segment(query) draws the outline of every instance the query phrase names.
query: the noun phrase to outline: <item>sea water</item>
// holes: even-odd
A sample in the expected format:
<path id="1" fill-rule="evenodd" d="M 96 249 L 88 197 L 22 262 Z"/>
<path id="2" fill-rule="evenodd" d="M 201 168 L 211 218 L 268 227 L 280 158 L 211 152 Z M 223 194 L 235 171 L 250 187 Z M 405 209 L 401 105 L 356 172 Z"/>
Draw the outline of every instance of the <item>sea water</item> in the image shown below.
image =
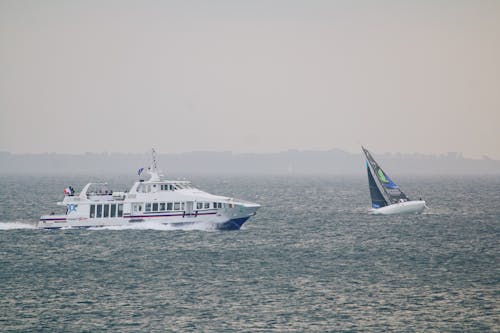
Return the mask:
<path id="1" fill-rule="evenodd" d="M 201 228 L 174 229 L 151 222 L 140 226 L 86 230 L 38 230 L 33 227 L 39 216 L 58 209 L 54 203 L 62 199 L 64 188 L 71 184 L 78 192 L 87 181 L 109 181 L 114 190 L 126 190 L 134 179 L 128 177 L 78 176 L 22 176 L 2 175 L 0 179 L 0 331 L 47 332 L 109 331 L 130 332 L 145 331 L 244 332 L 410 331 L 500 331 L 500 177 L 397 177 L 408 195 L 425 199 L 429 208 L 424 214 L 403 216 L 375 216 L 367 214 L 370 204 L 366 177 L 330 176 L 196 176 L 191 178 L 198 187 L 210 192 L 261 203 L 262 207 L 239 231 L 224 232 Z"/>

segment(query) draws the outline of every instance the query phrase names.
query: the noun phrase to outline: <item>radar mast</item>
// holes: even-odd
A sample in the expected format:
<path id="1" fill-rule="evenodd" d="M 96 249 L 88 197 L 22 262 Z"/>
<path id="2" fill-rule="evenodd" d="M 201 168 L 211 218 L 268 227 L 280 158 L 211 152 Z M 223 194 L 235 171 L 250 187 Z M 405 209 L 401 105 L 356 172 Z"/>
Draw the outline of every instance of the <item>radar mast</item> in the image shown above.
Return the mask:
<path id="1" fill-rule="evenodd" d="M 157 164 L 157 156 L 156 152 L 154 148 L 152 148 L 152 158 L 151 165 L 149 169 L 149 172 L 151 176 L 149 180 L 150 181 L 160 181 L 160 175 Z"/>

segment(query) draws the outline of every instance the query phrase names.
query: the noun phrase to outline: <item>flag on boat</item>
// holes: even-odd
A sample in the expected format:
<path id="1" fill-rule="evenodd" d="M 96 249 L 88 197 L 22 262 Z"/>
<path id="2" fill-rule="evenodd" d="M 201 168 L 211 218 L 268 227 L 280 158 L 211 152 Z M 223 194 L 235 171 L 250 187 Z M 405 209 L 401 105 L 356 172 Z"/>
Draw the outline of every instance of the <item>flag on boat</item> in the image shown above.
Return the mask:
<path id="1" fill-rule="evenodd" d="M 71 190 L 69 187 L 64 189 L 64 194 L 66 195 L 70 195 L 71 194 Z"/>
<path id="2" fill-rule="evenodd" d="M 140 176 L 144 169 L 143 167 L 142 167 L 138 169 L 137 174 L 139 176 Z"/>

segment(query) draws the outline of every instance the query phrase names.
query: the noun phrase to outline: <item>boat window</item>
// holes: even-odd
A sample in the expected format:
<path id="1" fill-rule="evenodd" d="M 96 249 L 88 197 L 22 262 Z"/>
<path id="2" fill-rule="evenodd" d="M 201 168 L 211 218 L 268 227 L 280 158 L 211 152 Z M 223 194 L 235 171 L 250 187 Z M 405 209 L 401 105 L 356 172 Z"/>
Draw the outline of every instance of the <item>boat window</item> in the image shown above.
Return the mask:
<path id="1" fill-rule="evenodd" d="M 172 203 L 170 202 L 168 203 L 167 204 L 167 211 L 171 211 L 172 209 Z"/>
<path id="2" fill-rule="evenodd" d="M 158 212 L 158 203 L 153 203 L 152 207 L 152 211 L 156 212 L 157 210 Z"/>
<path id="3" fill-rule="evenodd" d="M 207 209 L 211 208 L 210 207 L 210 203 L 209 202 L 205 202 L 204 204 L 204 208 Z"/>
<path id="4" fill-rule="evenodd" d="M 102 216 L 102 205 L 97 205 L 96 208 L 97 206 L 97 211 L 96 216 L 97 218 L 101 218 Z"/>
<path id="5" fill-rule="evenodd" d="M 136 206 L 136 207 L 135 211 L 142 212 L 143 208 L 143 203 L 139 203 L 135 204 Z"/>
<path id="6" fill-rule="evenodd" d="M 111 204 L 110 218 L 111 217 L 115 217 L 116 215 L 116 204 Z"/>
<path id="7" fill-rule="evenodd" d="M 222 206 L 223 208 L 222 203 L 219 202 L 218 204 L 218 208 L 222 208 Z"/>
<path id="8" fill-rule="evenodd" d="M 105 204 L 107 205 L 104 205 L 103 217 L 105 218 L 109 217 L 109 205 Z"/>
<path id="9" fill-rule="evenodd" d="M 184 210 L 185 208 L 185 203 L 183 202 L 181 202 L 181 210 Z"/>
<path id="10" fill-rule="evenodd" d="M 160 203 L 159 206 L 160 204 L 159 210 L 161 211 L 165 211 L 165 203 Z"/>
<path id="11" fill-rule="evenodd" d="M 95 205 L 90 205 L 90 218 L 94 218 L 95 216 Z"/>
<path id="12" fill-rule="evenodd" d="M 179 202 L 175 202 L 174 205 L 174 210 L 180 210 L 180 203 Z"/>
<path id="13" fill-rule="evenodd" d="M 117 209 L 118 213 L 117 211 L 117 216 L 119 217 L 123 217 L 123 204 L 118 204 Z"/>
<path id="14" fill-rule="evenodd" d="M 151 203 L 146 203 L 145 206 L 145 212 L 150 212 L 151 210 Z"/>
<path id="15" fill-rule="evenodd" d="M 197 208 L 198 210 L 203 208 L 203 203 L 201 202 L 197 202 L 196 210 Z"/>

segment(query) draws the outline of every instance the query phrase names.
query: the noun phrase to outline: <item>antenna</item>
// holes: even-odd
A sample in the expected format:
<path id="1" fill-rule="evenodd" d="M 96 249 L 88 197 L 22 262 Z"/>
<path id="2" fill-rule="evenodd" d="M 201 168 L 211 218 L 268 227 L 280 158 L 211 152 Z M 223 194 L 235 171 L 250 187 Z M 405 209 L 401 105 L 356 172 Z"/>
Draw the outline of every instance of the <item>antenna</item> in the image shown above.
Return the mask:
<path id="1" fill-rule="evenodd" d="M 157 167 L 157 157 L 156 152 L 154 148 L 152 148 L 152 155 L 151 166 L 150 166 L 148 171 L 151 176 L 149 181 L 160 181 L 160 176 Z"/>
<path id="2" fill-rule="evenodd" d="M 152 148 L 152 164 L 151 166 L 152 170 L 156 171 L 157 169 L 157 167 L 156 152 L 154 148 Z"/>

